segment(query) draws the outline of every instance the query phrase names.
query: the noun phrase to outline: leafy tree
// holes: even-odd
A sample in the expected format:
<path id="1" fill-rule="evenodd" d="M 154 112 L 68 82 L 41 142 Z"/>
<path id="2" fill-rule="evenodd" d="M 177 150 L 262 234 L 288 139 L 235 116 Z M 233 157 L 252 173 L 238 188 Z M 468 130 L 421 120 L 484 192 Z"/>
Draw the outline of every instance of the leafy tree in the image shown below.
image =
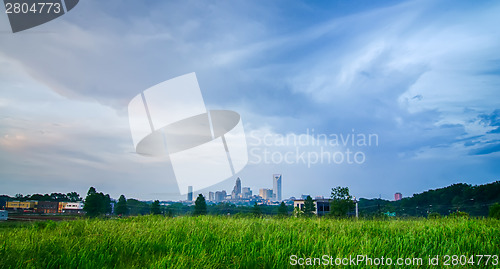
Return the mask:
<path id="1" fill-rule="evenodd" d="M 85 199 L 84 208 L 83 208 L 87 215 L 91 217 L 95 217 L 102 214 L 111 213 L 111 199 L 108 193 L 105 195 L 101 192 L 98 193 L 94 187 L 90 187 L 87 193 L 87 197 Z M 63 199 L 63 195 L 67 201 L 67 195 L 54 193 L 50 195 L 56 199 Z"/>
<path id="2" fill-rule="evenodd" d="M 77 202 L 82 200 L 82 199 L 78 193 L 76 192 L 71 192 L 66 194 L 67 199 L 71 202 Z"/>
<path id="3" fill-rule="evenodd" d="M 330 212 L 331 215 L 337 217 L 345 217 L 350 210 L 354 205 L 353 199 L 351 195 L 349 193 L 349 188 L 347 187 L 342 187 L 338 186 L 338 187 L 332 189 L 331 193 Z"/>
<path id="4" fill-rule="evenodd" d="M 167 206 L 166 209 L 168 213 L 170 211 L 172 216 L 182 215 L 186 214 L 191 213 L 192 209 L 192 208 L 186 205 L 184 205 L 181 203 L 174 203 L 172 204 Z"/>
<path id="5" fill-rule="evenodd" d="M 87 197 L 89 195 L 96 194 L 97 193 L 96 189 L 92 186 L 93 187 L 90 187 L 87 193 Z"/>
<path id="6" fill-rule="evenodd" d="M 151 213 L 151 205 L 145 202 L 130 198 L 131 199 L 127 199 L 128 215 L 146 215 Z"/>
<path id="7" fill-rule="evenodd" d="M 100 196 L 99 196 L 94 187 L 90 187 L 86 197 L 83 210 L 85 211 L 88 216 L 93 217 L 100 215 L 102 213 L 101 209 L 101 207 L 102 209 Z"/>
<path id="8" fill-rule="evenodd" d="M 127 206 L 127 201 L 124 195 L 121 195 L 119 198 L 118 202 L 117 202 L 115 210 L 115 214 L 120 215 L 127 215 L 129 211 L 129 210 Z"/>
<path id="9" fill-rule="evenodd" d="M 50 200 L 55 201 L 68 201 L 68 199 L 66 195 L 67 194 L 59 193 L 51 193 L 50 196 Z"/>
<path id="10" fill-rule="evenodd" d="M 278 215 L 283 216 L 288 216 L 288 210 L 286 204 L 283 202 L 282 201 L 278 209 Z"/>
<path id="11" fill-rule="evenodd" d="M 442 217 L 441 214 L 440 214 L 437 212 L 430 212 L 432 213 L 428 214 L 428 218 L 431 219 L 438 219 Z"/>
<path id="12" fill-rule="evenodd" d="M 50 201 L 51 199 L 51 197 L 47 194 L 44 195 L 40 194 L 34 194 L 30 196 L 30 200 L 46 201 Z"/>
<path id="13" fill-rule="evenodd" d="M 454 218 L 460 218 L 469 219 L 469 214 L 465 212 L 460 211 L 456 211 L 449 215 L 449 217 Z"/>
<path id="14" fill-rule="evenodd" d="M 168 217 L 173 217 L 173 213 L 172 209 L 168 209 L 166 215 Z"/>
<path id="15" fill-rule="evenodd" d="M 101 212 L 105 214 L 110 214 L 112 213 L 112 209 L 111 202 L 112 202 L 109 194 L 104 195 L 103 193 L 99 193 L 99 195 L 101 202 Z"/>
<path id="16" fill-rule="evenodd" d="M 253 207 L 252 211 L 255 216 L 260 216 L 262 213 L 260 206 L 255 202 Z"/>
<path id="17" fill-rule="evenodd" d="M 219 203 L 215 205 L 210 206 L 209 211 L 210 213 L 215 214 L 225 215 L 230 214 L 235 214 L 237 211 L 236 205 L 235 205 L 231 203 L 222 202 L 224 203 Z"/>
<path id="18" fill-rule="evenodd" d="M 194 213 L 194 215 L 206 215 L 207 213 L 207 205 L 204 196 L 201 194 L 200 193 L 195 202 Z"/>
<path id="19" fill-rule="evenodd" d="M 299 207 L 295 207 L 293 212 L 293 216 L 297 217 L 301 217 L 304 213 Z"/>
<path id="20" fill-rule="evenodd" d="M 309 196 L 305 199 L 304 204 L 304 206 L 303 211 L 306 216 L 312 216 L 316 210 L 316 208 L 313 199 Z"/>
<path id="21" fill-rule="evenodd" d="M 489 217 L 492 218 L 500 219 L 500 204 L 496 203 L 490 207 L 489 210 Z"/>
<path id="22" fill-rule="evenodd" d="M 159 200 L 156 200 L 152 203 L 151 208 L 151 213 L 155 215 L 157 215 L 161 214 L 160 205 L 160 204 Z"/>

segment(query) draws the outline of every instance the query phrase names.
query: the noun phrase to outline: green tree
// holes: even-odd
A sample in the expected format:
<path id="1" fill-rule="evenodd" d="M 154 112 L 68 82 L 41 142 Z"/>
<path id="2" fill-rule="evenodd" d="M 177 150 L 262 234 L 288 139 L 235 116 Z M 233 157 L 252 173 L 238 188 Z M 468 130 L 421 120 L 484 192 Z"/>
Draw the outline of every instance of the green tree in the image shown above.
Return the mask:
<path id="1" fill-rule="evenodd" d="M 119 198 L 118 202 L 117 202 L 115 210 L 115 214 L 120 215 L 127 215 L 129 210 L 127 205 L 127 201 L 124 195 L 121 195 Z"/>
<path id="2" fill-rule="evenodd" d="M 50 200 L 55 201 L 68 201 L 68 196 L 67 198 L 66 194 L 60 193 L 51 193 L 50 196 Z"/>
<path id="3" fill-rule="evenodd" d="M 441 214 L 440 214 L 437 212 L 433 212 L 429 213 L 427 217 L 429 218 L 427 219 L 440 219 L 442 217 Z"/>
<path id="4" fill-rule="evenodd" d="M 489 210 L 489 217 L 492 218 L 500 219 L 500 204 L 496 203 L 490 207 Z"/>
<path id="5" fill-rule="evenodd" d="M 308 195 L 304 202 L 304 206 L 303 211 L 306 216 L 312 216 L 316 210 L 316 208 L 313 199 L 309 196 Z"/>
<path id="6" fill-rule="evenodd" d="M 206 215 L 207 213 L 207 207 L 205 199 L 203 195 L 201 194 L 200 193 L 195 202 L 194 213 L 194 215 Z"/>
<path id="7" fill-rule="evenodd" d="M 298 207 L 294 207 L 293 214 L 292 212 L 293 216 L 298 217 L 304 216 L 302 215 L 304 214 L 303 211 Z"/>
<path id="8" fill-rule="evenodd" d="M 90 187 L 86 197 L 83 210 L 85 211 L 87 215 L 91 217 L 95 217 L 101 214 L 101 200 L 95 188 L 94 187 Z"/>
<path id="9" fill-rule="evenodd" d="M 100 202 L 100 212 L 103 214 L 112 214 L 111 199 L 109 195 L 109 194 L 104 195 L 103 193 L 98 193 L 99 198 Z"/>
<path id="10" fill-rule="evenodd" d="M 127 199 L 127 206 L 129 210 L 127 214 L 130 215 L 147 215 L 151 213 L 151 205 L 145 202 L 130 198 L 131 199 Z"/>
<path id="11" fill-rule="evenodd" d="M 67 198 L 70 202 L 77 202 L 82 200 L 80 196 L 77 192 L 71 192 L 66 194 Z"/>
<path id="12" fill-rule="evenodd" d="M 253 214 L 256 216 L 260 216 L 262 213 L 262 211 L 259 205 L 255 202 L 253 207 L 252 210 Z"/>
<path id="13" fill-rule="evenodd" d="M 151 212 L 152 214 L 157 215 L 161 214 L 160 204 L 159 200 L 155 200 L 151 205 Z"/>
<path id="14" fill-rule="evenodd" d="M 469 219 L 470 215 L 467 212 L 457 211 L 452 213 L 447 217 L 454 218 L 458 218 Z"/>
<path id="15" fill-rule="evenodd" d="M 282 201 L 278 209 L 278 215 L 283 216 L 288 216 L 288 210 L 286 204 L 283 202 Z"/>
<path id="16" fill-rule="evenodd" d="M 338 187 L 332 189 L 331 193 L 330 212 L 331 215 L 337 217 L 345 217 L 354 205 L 354 202 L 352 197 L 349 192 L 349 188 L 347 187 L 342 187 L 338 186 Z"/>

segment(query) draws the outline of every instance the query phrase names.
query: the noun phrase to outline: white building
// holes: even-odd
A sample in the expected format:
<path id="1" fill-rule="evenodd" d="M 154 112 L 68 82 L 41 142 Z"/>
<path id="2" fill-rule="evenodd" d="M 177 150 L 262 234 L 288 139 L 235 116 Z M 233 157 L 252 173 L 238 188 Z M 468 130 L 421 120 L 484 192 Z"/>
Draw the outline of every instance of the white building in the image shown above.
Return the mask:
<path id="1" fill-rule="evenodd" d="M 69 203 L 65 203 L 63 207 L 63 212 L 66 213 L 82 213 L 84 205 L 83 202 L 67 202 Z"/>
<path id="2" fill-rule="evenodd" d="M 330 211 L 330 199 L 318 199 L 313 201 L 316 209 L 313 213 L 319 216 L 323 216 L 329 213 Z M 299 208 L 297 209 L 303 210 L 305 200 L 301 199 L 297 199 L 299 200 L 294 200 L 294 208 Z"/>
<path id="3" fill-rule="evenodd" d="M 0 221 L 3 221 L 8 219 L 8 212 L 5 210 L 0 210 Z"/>

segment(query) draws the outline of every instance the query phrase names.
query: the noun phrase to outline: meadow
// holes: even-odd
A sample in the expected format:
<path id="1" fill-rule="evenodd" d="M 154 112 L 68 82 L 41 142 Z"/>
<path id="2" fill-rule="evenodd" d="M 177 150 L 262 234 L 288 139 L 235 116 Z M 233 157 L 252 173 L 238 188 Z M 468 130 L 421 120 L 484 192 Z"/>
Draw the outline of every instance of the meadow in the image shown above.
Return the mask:
<path id="1" fill-rule="evenodd" d="M 345 264 L 338 267 L 349 268 L 500 268 L 495 263 L 495 256 L 490 257 L 486 266 L 487 255 L 500 255 L 500 221 L 489 219 L 459 219 L 361 220 L 339 220 L 323 218 L 262 218 L 215 216 L 181 217 L 169 218 L 153 215 L 115 219 L 83 219 L 57 222 L 49 221 L 25 225 L 0 225 L 0 268 L 276 268 L 299 267 L 298 263 L 314 263 L 323 267 L 336 267 L 335 262 Z M 421 257 L 421 265 L 397 266 L 396 262 L 409 262 Z M 391 261 L 392 265 L 378 266 L 367 264 L 365 258 L 372 258 L 372 264 Z M 365 262 L 352 265 L 352 258 L 360 258 L 356 255 L 364 255 Z M 429 259 L 437 256 L 438 265 L 429 265 Z M 445 265 L 447 258 L 450 266 Z"/>

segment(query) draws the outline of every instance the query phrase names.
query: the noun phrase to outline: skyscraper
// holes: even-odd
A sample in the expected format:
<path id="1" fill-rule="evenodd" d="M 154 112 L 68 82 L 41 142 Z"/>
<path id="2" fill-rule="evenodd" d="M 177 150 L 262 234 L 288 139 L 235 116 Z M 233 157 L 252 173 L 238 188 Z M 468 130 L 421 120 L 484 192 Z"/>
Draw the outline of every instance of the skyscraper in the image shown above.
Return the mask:
<path id="1" fill-rule="evenodd" d="M 281 201 L 282 199 L 282 175 L 280 174 L 274 174 L 273 177 L 273 196 L 274 200 Z"/>
<path id="2" fill-rule="evenodd" d="M 395 193 L 395 201 L 398 201 L 402 199 L 402 194 L 398 192 L 399 193 Z"/>
<path id="3" fill-rule="evenodd" d="M 241 181 L 239 177 L 238 177 L 236 181 L 235 185 L 231 194 L 231 195 L 233 199 L 237 199 L 241 193 Z"/>
<path id="4" fill-rule="evenodd" d="M 192 186 L 188 186 L 188 190 L 187 199 L 188 201 L 192 201 L 193 199 L 193 188 Z"/>

